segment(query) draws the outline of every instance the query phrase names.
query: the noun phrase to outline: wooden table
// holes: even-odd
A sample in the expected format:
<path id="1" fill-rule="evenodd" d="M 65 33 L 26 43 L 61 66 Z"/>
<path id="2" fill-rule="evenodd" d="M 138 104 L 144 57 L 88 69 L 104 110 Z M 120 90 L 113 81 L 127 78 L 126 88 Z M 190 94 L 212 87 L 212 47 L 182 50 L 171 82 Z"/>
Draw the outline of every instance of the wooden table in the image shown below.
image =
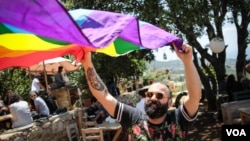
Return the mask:
<path id="1" fill-rule="evenodd" d="M 246 119 L 249 118 L 250 120 L 250 107 L 245 107 L 243 108 L 239 108 L 238 110 L 240 111 L 241 123 L 242 125 L 246 124 Z"/>
<path id="2" fill-rule="evenodd" d="M 104 132 L 107 131 L 116 131 L 114 136 L 112 140 L 113 141 L 117 141 L 120 134 L 122 130 L 120 123 L 114 122 L 116 123 L 112 123 L 104 122 L 101 124 L 96 124 L 95 127 L 102 128 Z"/>

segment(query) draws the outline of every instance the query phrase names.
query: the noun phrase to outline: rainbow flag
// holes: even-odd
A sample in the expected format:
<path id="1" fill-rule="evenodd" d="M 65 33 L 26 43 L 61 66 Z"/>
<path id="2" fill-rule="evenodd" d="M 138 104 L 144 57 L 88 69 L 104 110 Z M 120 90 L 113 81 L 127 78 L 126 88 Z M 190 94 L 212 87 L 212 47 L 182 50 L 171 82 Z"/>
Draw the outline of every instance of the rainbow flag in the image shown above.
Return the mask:
<path id="1" fill-rule="evenodd" d="M 127 53 L 131 51 L 143 49 L 154 49 L 175 43 L 180 50 L 183 42 L 180 38 L 179 38 L 165 31 L 164 30 L 153 25 L 139 20 L 133 16 L 110 12 L 106 11 L 82 9 L 70 10 L 69 13 L 81 30 L 83 34 L 89 37 L 90 41 L 101 48 L 91 48 L 93 51 L 100 52 L 113 56 L 118 56 Z M 98 45 L 95 43 L 99 43 Z"/>
<path id="2" fill-rule="evenodd" d="M 180 48 L 182 44 L 182 40 L 175 36 L 157 27 L 145 22 L 140 21 L 136 18 L 132 16 L 123 14 L 104 11 L 81 9 L 74 10 L 67 12 L 63 6 L 56 0 L 41 0 L 37 1 L 33 0 L 26 0 L 26 2 L 19 0 L 12 1 L 2 0 L 0 3 L 0 70 L 10 67 L 18 66 L 23 67 L 27 67 L 37 63 L 43 60 L 65 55 L 70 54 L 74 55 L 78 61 L 82 56 L 84 48 L 88 48 L 94 52 L 100 52 L 112 56 L 118 56 L 134 50 L 147 49 L 154 49 L 175 43 Z"/>
<path id="3" fill-rule="evenodd" d="M 16 27 L 11 25 L 0 23 L 0 69 L 4 69 L 5 68 L 18 66 L 19 67 L 28 67 L 48 58 L 53 58 L 58 56 L 62 56 L 66 54 L 72 54 L 72 55 L 81 57 L 82 53 L 82 49 L 79 45 L 75 44 L 70 44 L 66 42 L 61 41 L 36 35 L 27 31 Z"/>

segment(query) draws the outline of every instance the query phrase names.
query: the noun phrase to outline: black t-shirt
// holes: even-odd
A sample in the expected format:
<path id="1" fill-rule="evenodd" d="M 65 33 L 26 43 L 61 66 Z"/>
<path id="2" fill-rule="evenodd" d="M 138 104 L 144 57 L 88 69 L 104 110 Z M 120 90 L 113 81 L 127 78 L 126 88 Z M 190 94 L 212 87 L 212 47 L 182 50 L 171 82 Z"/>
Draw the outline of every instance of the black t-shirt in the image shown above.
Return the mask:
<path id="1" fill-rule="evenodd" d="M 148 121 L 147 120 L 147 116 L 140 111 L 140 110 L 128 105 L 118 102 L 118 103 L 115 110 L 115 114 L 114 118 L 121 124 L 127 138 L 124 140 L 143 140 L 148 141 L 163 140 L 165 141 L 170 140 L 177 141 L 185 140 L 187 133 L 189 127 L 196 118 L 197 114 L 193 117 L 190 117 L 187 113 L 186 108 L 182 105 L 180 105 L 177 109 L 172 112 L 168 112 L 166 118 L 164 122 L 158 125 L 153 124 Z"/>

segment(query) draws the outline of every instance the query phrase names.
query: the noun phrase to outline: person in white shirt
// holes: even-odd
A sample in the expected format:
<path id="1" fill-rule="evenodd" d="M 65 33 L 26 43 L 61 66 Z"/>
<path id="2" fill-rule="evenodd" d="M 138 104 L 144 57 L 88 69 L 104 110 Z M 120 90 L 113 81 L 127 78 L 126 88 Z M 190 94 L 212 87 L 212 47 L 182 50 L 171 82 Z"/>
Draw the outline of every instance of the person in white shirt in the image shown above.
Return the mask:
<path id="1" fill-rule="evenodd" d="M 16 128 L 28 125 L 32 123 L 33 121 L 29 107 L 27 102 L 20 99 L 22 98 L 17 94 L 15 94 L 15 93 L 10 96 L 10 103 L 9 107 L 10 111 L 10 114 L 4 116 L 4 118 L 9 119 L 11 119 L 12 123 L 12 128 Z"/>
<path id="2" fill-rule="evenodd" d="M 39 79 L 40 75 L 41 74 L 35 74 L 33 79 L 32 82 L 31 87 L 31 91 L 34 91 L 38 93 L 40 90 L 45 90 L 45 88 L 41 83 Z"/>
<path id="3" fill-rule="evenodd" d="M 35 91 L 31 91 L 29 94 L 30 96 L 30 100 L 31 98 L 34 102 L 35 107 L 35 111 L 37 112 L 40 117 L 45 117 L 49 116 L 50 112 L 48 107 L 46 103 L 41 97 L 37 96 L 37 93 Z"/>

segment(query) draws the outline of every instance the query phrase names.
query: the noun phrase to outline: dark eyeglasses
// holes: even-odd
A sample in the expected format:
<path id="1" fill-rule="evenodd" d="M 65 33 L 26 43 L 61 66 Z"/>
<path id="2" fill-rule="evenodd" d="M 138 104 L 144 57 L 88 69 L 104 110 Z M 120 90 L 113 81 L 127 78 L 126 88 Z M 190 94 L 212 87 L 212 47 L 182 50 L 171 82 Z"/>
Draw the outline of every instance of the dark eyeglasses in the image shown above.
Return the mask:
<path id="1" fill-rule="evenodd" d="M 145 93 L 146 97 L 147 97 L 151 98 L 154 94 L 158 100 L 159 98 L 159 100 L 163 98 L 165 96 L 163 95 L 165 94 L 161 93 L 147 92 Z"/>

